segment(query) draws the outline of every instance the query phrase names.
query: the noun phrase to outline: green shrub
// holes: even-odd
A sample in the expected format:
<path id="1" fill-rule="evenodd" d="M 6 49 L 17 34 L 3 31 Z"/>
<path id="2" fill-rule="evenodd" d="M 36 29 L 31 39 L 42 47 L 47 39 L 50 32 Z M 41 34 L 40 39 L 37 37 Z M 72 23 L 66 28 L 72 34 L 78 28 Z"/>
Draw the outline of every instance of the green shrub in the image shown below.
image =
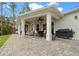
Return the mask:
<path id="1" fill-rule="evenodd" d="M 2 35 L 11 34 L 13 33 L 13 28 L 11 23 L 7 21 L 3 23 L 2 28 Z"/>

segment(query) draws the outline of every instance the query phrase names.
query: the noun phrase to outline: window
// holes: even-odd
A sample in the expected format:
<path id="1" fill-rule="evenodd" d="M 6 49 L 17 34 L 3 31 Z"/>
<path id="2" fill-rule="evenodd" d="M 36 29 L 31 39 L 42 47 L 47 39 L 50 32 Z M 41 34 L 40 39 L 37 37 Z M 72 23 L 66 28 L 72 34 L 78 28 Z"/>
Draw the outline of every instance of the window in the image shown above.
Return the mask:
<path id="1" fill-rule="evenodd" d="M 25 34 L 28 30 L 28 26 L 29 25 L 25 24 Z"/>
<path id="2" fill-rule="evenodd" d="M 37 24 L 36 27 L 37 33 L 39 30 L 39 24 Z"/>
<path id="3" fill-rule="evenodd" d="M 43 24 L 43 30 L 46 30 L 46 24 Z"/>

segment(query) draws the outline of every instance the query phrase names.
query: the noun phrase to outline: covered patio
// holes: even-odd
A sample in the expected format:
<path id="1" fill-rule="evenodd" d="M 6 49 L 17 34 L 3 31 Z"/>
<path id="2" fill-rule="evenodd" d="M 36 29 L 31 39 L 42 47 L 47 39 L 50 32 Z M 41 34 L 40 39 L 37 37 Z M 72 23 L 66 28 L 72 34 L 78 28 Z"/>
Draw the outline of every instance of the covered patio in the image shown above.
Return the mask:
<path id="1" fill-rule="evenodd" d="M 16 21 L 18 29 L 18 34 L 22 36 L 26 35 L 25 34 L 37 36 L 39 33 L 43 33 L 43 34 L 46 38 L 46 40 L 51 41 L 52 40 L 52 36 L 55 32 L 55 19 L 57 21 L 58 19 L 59 21 L 62 15 L 55 5 L 51 5 L 51 6 L 46 7 L 34 10 L 30 11 L 20 15 L 16 18 L 17 22 Z"/>

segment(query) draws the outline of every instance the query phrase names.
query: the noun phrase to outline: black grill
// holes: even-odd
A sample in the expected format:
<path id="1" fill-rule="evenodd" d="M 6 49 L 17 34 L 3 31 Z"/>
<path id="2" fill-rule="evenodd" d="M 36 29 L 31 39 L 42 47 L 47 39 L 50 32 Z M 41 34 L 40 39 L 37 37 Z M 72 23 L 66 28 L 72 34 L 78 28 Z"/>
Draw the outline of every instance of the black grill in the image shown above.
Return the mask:
<path id="1" fill-rule="evenodd" d="M 73 37 L 74 32 L 72 30 L 68 29 L 60 29 L 56 31 L 56 36 L 60 38 L 68 39 Z"/>

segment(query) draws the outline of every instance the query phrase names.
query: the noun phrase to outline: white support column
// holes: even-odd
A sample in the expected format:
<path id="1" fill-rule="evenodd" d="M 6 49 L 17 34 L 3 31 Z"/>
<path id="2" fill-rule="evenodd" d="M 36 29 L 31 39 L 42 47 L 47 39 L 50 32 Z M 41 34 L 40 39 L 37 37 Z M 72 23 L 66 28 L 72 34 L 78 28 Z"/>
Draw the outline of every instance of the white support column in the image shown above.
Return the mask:
<path id="1" fill-rule="evenodd" d="M 46 17 L 46 21 L 47 27 L 46 39 L 46 40 L 51 41 L 52 40 L 52 36 L 51 25 L 51 13 L 48 13 Z"/>
<path id="2" fill-rule="evenodd" d="M 36 27 L 36 20 L 38 19 L 34 18 L 33 21 L 33 31 L 35 36 L 37 34 Z"/>
<path id="3" fill-rule="evenodd" d="M 20 29 L 20 24 L 18 24 L 18 33 L 20 36 L 21 32 L 20 34 L 21 27 Z"/>
<path id="4" fill-rule="evenodd" d="M 35 30 L 36 26 L 34 22 L 33 25 L 33 31 L 37 30 L 36 29 Z"/>
<path id="5" fill-rule="evenodd" d="M 25 24 L 24 20 L 21 20 L 21 27 L 22 35 L 25 35 Z"/>

